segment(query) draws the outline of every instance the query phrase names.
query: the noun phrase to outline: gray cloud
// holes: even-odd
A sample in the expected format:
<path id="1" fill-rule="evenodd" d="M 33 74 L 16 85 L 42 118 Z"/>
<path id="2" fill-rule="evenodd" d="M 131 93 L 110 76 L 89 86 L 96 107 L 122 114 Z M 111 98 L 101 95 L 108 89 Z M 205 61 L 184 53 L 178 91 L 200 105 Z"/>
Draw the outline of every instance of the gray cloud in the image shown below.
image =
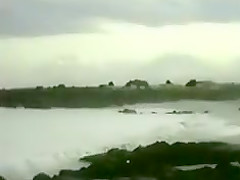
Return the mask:
<path id="1" fill-rule="evenodd" d="M 98 18 L 106 18 L 115 20 L 119 20 L 151 26 L 158 26 L 166 24 L 181 24 L 199 21 L 210 22 L 223 22 L 240 21 L 240 0 L 180 0 L 123 0 L 119 1 L 99 0 L 46 0 L 0 0 L 0 4 L 4 4 L 0 8 L 0 34 L 10 36 L 14 35 L 25 36 L 47 35 L 64 33 L 87 32 L 91 32 L 97 30 L 91 23 L 91 19 Z"/>

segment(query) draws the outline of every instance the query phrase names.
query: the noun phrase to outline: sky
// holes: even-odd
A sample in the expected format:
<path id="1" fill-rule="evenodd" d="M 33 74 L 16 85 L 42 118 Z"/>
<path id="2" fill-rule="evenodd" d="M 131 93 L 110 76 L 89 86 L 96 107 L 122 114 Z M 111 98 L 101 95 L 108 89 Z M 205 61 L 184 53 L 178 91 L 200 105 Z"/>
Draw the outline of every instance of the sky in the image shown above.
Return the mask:
<path id="1" fill-rule="evenodd" d="M 75 86 L 96 85 L 113 81 L 117 84 L 122 85 L 130 79 L 144 79 L 153 84 L 160 84 L 169 79 L 176 83 L 184 83 L 193 78 L 201 80 L 211 80 L 221 82 L 240 82 L 240 72 L 238 68 L 240 64 L 240 0 L 123 0 L 119 1 L 101 0 L 0 0 L 0 87 L 6 88 L 35 86 L 39 85 L 50 86 L 62 83 Z"/>

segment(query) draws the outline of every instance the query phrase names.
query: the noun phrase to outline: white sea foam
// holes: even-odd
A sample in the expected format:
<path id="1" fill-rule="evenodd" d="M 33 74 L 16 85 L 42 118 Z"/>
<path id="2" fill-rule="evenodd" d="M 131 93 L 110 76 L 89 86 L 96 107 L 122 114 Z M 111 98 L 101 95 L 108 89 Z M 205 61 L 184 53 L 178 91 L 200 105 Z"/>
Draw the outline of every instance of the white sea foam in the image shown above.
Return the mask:
<path id="1" fill-rule="evenodd" d="M 0 174 L 4 176 L 9 180 L 26 180 L 41 172 L 46 172 L 52 175 L 58 173 L 60 169 L 78 169 L 85 165 L 77 161 L 82 156 L 102 152 L 113 147 L 125 147 L 132 149 L 140 144 L 144 145 L 152 143 L 157 140 L 161 141 L 165 140 L 171 143 L 178 141 L 218 141 L 220 140 L 230 142 L 234 141 L 239 142 L 240 130 L 238 119 L 240 114 L 238 110 L 238 101 L 217 102 L 197 101 L 181 101 L 170 103 L 141 105 L 127 106 L 125 108 L 133 108 L 143 114 L 131 115 L 117 113 L 120 108 L 86 109 L 63 109 L 41 110 L 10 109 L 0 108 Z M 195 114 L 183 115 L 167 115 L 166 112 L 174 110 L 192 110 L 196 112 Z M 209 110 L 210 114 L 203 114 L 203 110 Z M 152 114 L 153 111 L 159 114 Z"/>

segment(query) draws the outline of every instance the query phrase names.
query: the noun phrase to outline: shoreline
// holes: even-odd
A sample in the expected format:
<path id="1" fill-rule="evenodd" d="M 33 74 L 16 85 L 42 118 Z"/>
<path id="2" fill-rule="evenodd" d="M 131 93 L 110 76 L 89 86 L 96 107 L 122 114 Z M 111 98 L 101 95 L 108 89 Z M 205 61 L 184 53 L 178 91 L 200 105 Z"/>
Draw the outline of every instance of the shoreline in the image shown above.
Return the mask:
<path id="1" fill-rule="evenodd" d="M 215 84 L 217 88 L 205 87 L 190 87 L 175 85 L 163 85 L 158 87 L 148 86 L 143 89 L 139 88 L 131 89 L 131 87 L 82 87 L 64 87 L 66 86 L 43 88 L 45 87 L 38 88 L 18 89 L 0 90 L 0 107 L 18 108 L 19 107 L 29 109 L 40 109 L 63 108 L 100 108 L 116 106 L 117 107 L 121 107 L 127 105 L 170 102 L 174 102 L 182 100 L 198 100 L 221 101 L 236 100 L 240 99 L 240 85 L 231 85 Z"/>
<path id="2" fill-rule="evenodd" d="M 207 142 L 193 143 L 195 142 L 184 143 L 176 142 L 178 143 L 169 144 L 165 142 L 157 142 L 143 147 L 140 146 L 131 151 L 115 148 L 104 153 L 84 157 L 78 160 L 89 163 L 90 165 L 79 170 L 61 170 L 58 175 L 55 175 L 51 177 L 43 172 L 35 176 L 32 180 L 57 180 L 80 179 L 113 179 L 126 177 L 130 178 L 140 178 L 142 177 L 158 179 L 162 176 L 162 179 L 176 180 L 183 177 L 205 177 L 206 173 L 215 180 L 221 176 L 225 176 L 230 180 L 238 178 L 240 175 L 240 168 L 239 164 L 240 160 L 240 145 L 217 142 Z M 188 170 L 184 170 L 178 167 L 187 167 L 201 166 L 203 167 L 195 168 Z M 166 176 L 170 173 L 172 173 L 171 177 Z M 214 165 L 214 167 L 208 167 L 208 165 Z M 230 176 L 229 172 L 233 173 Z"/>

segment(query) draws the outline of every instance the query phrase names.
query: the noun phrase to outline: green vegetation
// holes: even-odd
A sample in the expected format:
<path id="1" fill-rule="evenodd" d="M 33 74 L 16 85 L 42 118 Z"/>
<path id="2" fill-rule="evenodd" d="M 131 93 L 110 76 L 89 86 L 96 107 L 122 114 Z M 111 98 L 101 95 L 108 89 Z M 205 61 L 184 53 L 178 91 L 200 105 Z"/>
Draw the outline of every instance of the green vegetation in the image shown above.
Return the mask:
<path id="1" fill-rule="evenodd" d="M 194 79 L 192 80 L 191 80 L 185 85 L 188 87 L 195 87 L 197 85 L 197 81 Z"/>
<path id="2" fill-rule="evenodd" d="M 132 81 L 127 82 L 125 86 L 126 87 L 136 87 L 138 89 L 147 89 L 149 86 L 148 82 L 143 80 L 132 80 L 134 81 L 130 80 Z"/>
<path id="3" fill-rule="evenodd" d="M 210 82 L 198 82 L 195 85 L 195 80 L 190 81 L 188 86 L 175 85 L 167 86 L 162 85 L 156 86 L 150 86 L 148 82 L 140 80 L 130 81 L 123 87 L 114 86 L 114 82 L 110 82 L 106 85 L 101 85 L 98 87 L 66 87 L 63 83 L 57 86 L 45 88 L 41 86 L 35 88 L 21 89 L 12 89 L 8 90 L 4 89 L 0 90 L 0 107 L 9 107 L 42 108 L 47 109 L 53 107 L 79 108 L 86 107 L 94 108 L 112 106 L 121 106 L 126 104 L 147 103 L 158 103 L 166 101 L 174 101 L 186 99 L 201 100 L 234 100 L 240 98 L 240 85 L 234 84 L 218 84 Z"/>
<path id="4" fill-rule="evenodd" d="M 169 80 L 168 81 L 167 79 L 166 84 L 174 84 Z"/>
<path id="5" fill-rule="evenodd" d="M 112 81 L 108 83 L 108 86 L 113 87 L 114 85 L 114 83 Z"/>

